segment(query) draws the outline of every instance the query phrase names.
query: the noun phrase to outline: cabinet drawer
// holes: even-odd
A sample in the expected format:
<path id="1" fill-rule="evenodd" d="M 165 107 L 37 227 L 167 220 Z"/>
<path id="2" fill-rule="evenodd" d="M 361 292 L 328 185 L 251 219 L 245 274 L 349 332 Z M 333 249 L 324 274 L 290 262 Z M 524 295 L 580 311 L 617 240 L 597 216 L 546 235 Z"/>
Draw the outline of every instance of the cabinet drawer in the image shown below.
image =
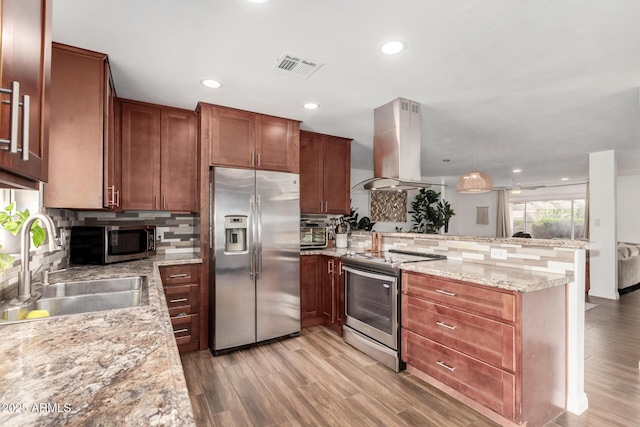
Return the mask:
<path id="1" fill-rule="evenodd" d="M 428 299 L 434 302 L 476 313 L 480 315 L 498 318 L 511 322 L 516 322 L 517 297 L 515 292 L 504 291 L 504 292 L 480 286 L 475 286 L 461 282 L 423 274 L 403 273 L 403 293 Z"/>
<path id="2" fill-rule="evenodd" d="M 162 266 L 159 269 L 162 282 L 164 286 L 199 282 L 199 273 L 200 269 L 199 265 L 192 264 L 190 265 Z"/>
<path id="3" fill-rule="evenodd" d="M 516 328 L 512 325 L 467 313 L 448 307 L 436 304 L 423 299 L 406 295 L 402 295 L 402 327 L 485 362 L 512 371 L 516 371 Z"/>
<path id="4" fill-rule="evenodd" d="M 170 316 L 173 317 L 182 314 L 196 314 L 198 311 L 198 296 L 199 286 L 196 284 L 189 284 L 185 285 L 181 285 L 166 287 L 164 289 Z"/>
<path id="5" fill-rule="evenodd" d="M 184 344 L 188 344 L 192 342 L 197 342 L 199 338 L 198 314 L 193 315 L 188 315 L 173 317 L 171 319 L 174 336 L 179 347 Z"/>
<path id="6" fill-rule="evenodd" d="M 509 419 L 514 421 L 515 411 L 515 375 L 479 361 L 407 330 L 402 329 L 402 360 L 463 394 Z"/>

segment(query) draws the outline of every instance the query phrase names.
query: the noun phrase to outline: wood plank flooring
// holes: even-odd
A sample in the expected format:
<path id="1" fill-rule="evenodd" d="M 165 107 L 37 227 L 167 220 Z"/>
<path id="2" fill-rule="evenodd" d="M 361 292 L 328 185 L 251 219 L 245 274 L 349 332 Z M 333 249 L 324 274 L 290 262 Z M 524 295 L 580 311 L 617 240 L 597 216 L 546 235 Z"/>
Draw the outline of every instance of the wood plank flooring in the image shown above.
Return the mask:
<path id="1" fill-rule="evenodd" d="M 303 329 L 301 336 L 214 357 L 207 351 L 189 353 L 181 356 L 197 426 L 474 426 L 493 426 L 497 424 L 406 372 L 396 374 L 350 346 L 322 326 Z M 596 426 L 633 426 L 640 424 L 640 290 L 622 296 L 619 302 L 591 297 L 588 301 L 600 305 L 586 312 L 585 363 L 585 389 L 589 399 L 589 409 L 580 416 L 565 413 L 548 425 L 553 427 Z"/>

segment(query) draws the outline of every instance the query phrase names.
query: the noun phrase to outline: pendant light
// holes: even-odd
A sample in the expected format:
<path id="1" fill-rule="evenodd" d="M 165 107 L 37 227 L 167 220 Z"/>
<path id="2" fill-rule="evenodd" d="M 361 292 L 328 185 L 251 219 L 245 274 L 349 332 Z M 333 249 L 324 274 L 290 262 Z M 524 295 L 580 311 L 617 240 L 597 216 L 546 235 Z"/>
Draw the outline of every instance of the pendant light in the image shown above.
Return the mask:
<path id="1" fill-rule="evenodd" d="M 467 194 L 485 193 L 491 191 L 493 187 L 493 180 L 486 172 L 478 171 L 475 167 L 475 153 L 474 155 L 474 167 L 471 172 L 460 177 L 457 183 L 457 189 L 458 193 Z"/>
<path id="2" fill-rule="evenodd" d="M 517 179 L 513 179 L 513 183 L 511 188 L 510 190 L 510 194 L 517 195 L 522 193 L 522 189 Z"/>

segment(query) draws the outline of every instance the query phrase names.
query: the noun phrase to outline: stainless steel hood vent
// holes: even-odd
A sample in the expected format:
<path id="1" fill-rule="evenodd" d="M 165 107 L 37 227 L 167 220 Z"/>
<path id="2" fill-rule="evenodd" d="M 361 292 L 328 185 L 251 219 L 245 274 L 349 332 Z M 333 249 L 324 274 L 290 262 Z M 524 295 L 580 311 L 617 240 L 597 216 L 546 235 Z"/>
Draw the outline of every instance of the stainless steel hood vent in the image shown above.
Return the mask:
<path id="1" fill-rule="evenodd" d="M 398 98 L 374 110 L 374 142 L 373 146 L 374 158 L 374 177 L 357 184 L 353 189 L 397 191 L 428 188 L 434 185 L 442 185 L 422 182 L 420 166 L 421 157 L 420 116 L 420 103 L 403 98 Z"/>

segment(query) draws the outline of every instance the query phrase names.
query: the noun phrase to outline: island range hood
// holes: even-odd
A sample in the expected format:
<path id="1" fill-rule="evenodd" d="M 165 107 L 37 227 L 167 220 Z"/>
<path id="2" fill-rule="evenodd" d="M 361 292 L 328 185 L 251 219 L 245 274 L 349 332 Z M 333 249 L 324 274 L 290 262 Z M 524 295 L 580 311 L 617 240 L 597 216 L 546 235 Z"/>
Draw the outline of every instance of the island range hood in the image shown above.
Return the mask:
<path id="1" fill-rule="evenodd" d="M 374 110 L 374 177 L 361 182 L 352 188 L 356 189 L 398 191 L 428 188 L 434 185 L 442 185 L 422 182 L 420 166 L 421 157 L 420 116 L 420 103 L 403 98 L 398 98 Z"/>

